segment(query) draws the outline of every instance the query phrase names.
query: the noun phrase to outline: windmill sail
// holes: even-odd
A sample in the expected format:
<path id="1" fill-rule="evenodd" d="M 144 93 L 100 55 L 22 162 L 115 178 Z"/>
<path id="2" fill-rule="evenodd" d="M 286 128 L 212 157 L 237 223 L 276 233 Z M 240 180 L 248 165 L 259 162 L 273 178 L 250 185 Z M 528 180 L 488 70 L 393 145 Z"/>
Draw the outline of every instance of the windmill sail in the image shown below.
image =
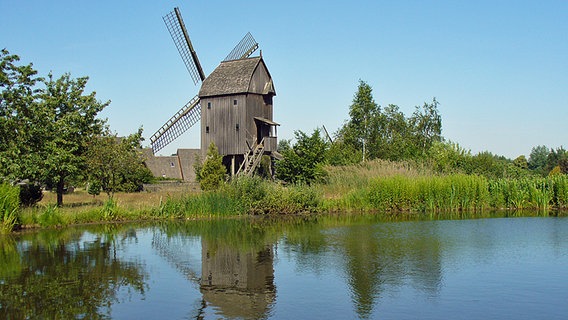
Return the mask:
<path id="1" fill-rule="evenodd" d="M 196 95 L 173 116 L 155 133 L 150 138 L 152 149 L 154 153 L 162 149 L 171 142 L 181 135 L 200 120 L 201 115 L 200 108 L 200 99 Z M 189 36 L 178 8 L 176 7 L 173 11 L 164 16 L 163 19 L 170 34 L 195 84 L 205 80 L 205 76 L 195 51 L 191 43 Z M 224 61 L 241 59 L 249 57 L 259 46 L 249 32 L 245 36 L 229 54 Z"/>
<path id="2" fill-rule="evenodd" d="M 247 58 L 255 51 L 258 49 L 259 45 L 253 37 L 249 31 L 243 38 L 227 56 L 223 61 L 227 61 Z"/>
<path id="3" fill-rule="evenodd" d="M 198 96 L 196 96 L 186 104 L 173 116 L 155 133 L 150 138 L 153 152 L 155 153 L 163 148 L 186 131 L 200 120 L 200 100 Z"/>
<path id="4" fill-rule="evenodd" d="M 178 8 L 176 7 L 173 11 L 164 16 L 163 19 L 170 34 L 178 50 L 187 69 L 191 75 L 195 84 L 205 79 L 205 75 L 203 71 L 196 53 L 191 43 L 189 36 Z"/>

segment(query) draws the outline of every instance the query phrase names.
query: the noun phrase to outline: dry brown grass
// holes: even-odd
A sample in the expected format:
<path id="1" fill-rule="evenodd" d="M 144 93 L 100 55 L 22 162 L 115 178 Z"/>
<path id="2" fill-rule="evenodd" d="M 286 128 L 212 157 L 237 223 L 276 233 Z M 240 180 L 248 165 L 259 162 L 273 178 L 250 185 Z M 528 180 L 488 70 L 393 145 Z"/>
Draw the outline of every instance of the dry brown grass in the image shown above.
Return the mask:
<path id="1" fill-rule="evenodd" d="M 190 184 L 177 184 L 175 185 L 170 185 L 158 188 L 154 191 L 149 192 L 145 191 L 134 193 L 115 193 L 114 197 L 119 207 L 129 210 L 141 210 L 159 206 L 161 201 L 164 201 L 169 198 L 173 199 L 177 199 L 190 194 L 194 194 L 200 192 L 198 186 Z M 74 209 L 83 208 L 89 208 L 101 206 L 107 201 L 108 197 L 105 192 L 97 196 L 92 196 L 82 189 L 77 189 L 72 193 L 63 195 L 63 209 L 70 208 Z M 46 191 L 42 200 L 39 204 L 41 206 L 55 205 L 57 201 L 57 197 L 56 193 Z"/>
<path id="2" fill-rule="evenodd" d="M 328 173 L 328 180 L 326 184 L 322 186 L 324 193 L 324 197 L 332 199 L 339 198 L 354 189 L 361 189 L 367 187 L 370 181 L 377 177 L 391 177 L 395 176 L 416 177 L 428 175 L 434 175 L 429 168 L 409 162 L 394 162 L 386 160 L 377 159 L 365 162 L 356 165 L 344 166 L 330 166 L 325 168 Z"/>

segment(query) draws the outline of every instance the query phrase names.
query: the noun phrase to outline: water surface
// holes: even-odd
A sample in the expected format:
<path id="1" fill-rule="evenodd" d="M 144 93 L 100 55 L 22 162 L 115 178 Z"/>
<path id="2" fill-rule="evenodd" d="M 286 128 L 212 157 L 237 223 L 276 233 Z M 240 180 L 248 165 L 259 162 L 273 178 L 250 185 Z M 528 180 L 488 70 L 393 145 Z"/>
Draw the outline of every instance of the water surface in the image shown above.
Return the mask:
<path id="1" fill-rule="evenodd" d="M 106 318 L 129 319 L 345 319 L 358 318 L 383 319 L 565 319 L 568 309 L 568 218 L 494 218 L 488 219 L 387 222 L 368 216 L 334 217 L 173 222 L 143 225 L 107 225 L 4 236 L 0 237 L 0 318 Z"/>

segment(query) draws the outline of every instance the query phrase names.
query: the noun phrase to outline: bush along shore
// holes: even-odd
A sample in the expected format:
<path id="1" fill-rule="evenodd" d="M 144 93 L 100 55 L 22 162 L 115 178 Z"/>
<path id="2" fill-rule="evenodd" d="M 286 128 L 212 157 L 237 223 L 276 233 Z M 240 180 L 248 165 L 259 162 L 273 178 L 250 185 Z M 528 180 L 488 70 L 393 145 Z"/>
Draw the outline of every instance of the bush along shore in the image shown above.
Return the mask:
<path id="1" fill-rule="evenodd" d="M 55 204 L 41 204 L 28 208 L 19 207 L 18 188 L 4 184 L 0 186 L 0 197 L 1 231 L 5 233 L 21 227 L 51 227 L 90 223 L 166 219 L 187 219 L 272 214 L 276 215 L 339 212 L 360 212 L 380 214 L 422 213 L 480 212 L 491 210 L 537 210 L 543 213 L 563 214 L 568 207 L 568 175 L 558 175 L 545 178 L 538 177 L 515 179 L 489 179 L 482 176 L 460 174 L 438 175 L 400 167 L 375 177 L 375 167 L 355 176 L 352 170 L 337 170 L 329 175 L 327 182 L 309 185 L 284 185 L 259 178 L 239 178 L 225 184 L 215 191 L 187 193 L 175 196 L 163 195 L 158 199 L 137 207 L 123 205 L 119 196 L 92 204 L 58 208 Z M 150 197 L 152 193 L 141 193 L 140 197 Z"/>

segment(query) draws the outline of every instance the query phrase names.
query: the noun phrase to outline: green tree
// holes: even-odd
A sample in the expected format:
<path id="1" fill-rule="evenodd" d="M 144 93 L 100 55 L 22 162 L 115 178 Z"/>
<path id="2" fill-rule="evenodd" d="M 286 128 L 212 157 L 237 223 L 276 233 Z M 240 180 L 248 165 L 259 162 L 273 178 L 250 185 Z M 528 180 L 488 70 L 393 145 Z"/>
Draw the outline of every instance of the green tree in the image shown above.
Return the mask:
<path id="1" fill-rule="evenodd" d="M 33 163 L 37 161 L 37 155 L 33 152 L 41 137 L 34 136 L 36 130 L 41 130 L 37 123 L 38 103 L 38 94 L 42 91 L 35 86 L 42 80 L 34 69 L 32 64 L 24 65 L 17 65 L 20 58 L 16 55 L 12 55 L 4 48 L 0 53 L 0 174 L 0 178 L 8 179 L 12 182 L 29 178 L 38 178 L 37 167 Z"/>
<path id="2" fill-rule="evenodd" d="M 87 170 L 89 177 L 89 185 L 94 187 L 93 192 L 96 192 L 98 187 L 107 193 L 111 199 L 116 191 L 125 191 L 127 192 L 140 191 L 144 183 L 150 182 L 152 174 L 144 164 L 144 160 L 141 153 L 142 127 L 137 132 L 124 138 L 120 138 L 115 134 L 107 133 L 92 140 L 88 148 L 86 155 L 86 160 Z"/>
<path id="3" fill-rule="evenodd" d="M 329 147 L 326 154 L 326 163 L 333 166 L 341 166 L 354 164 L 358 163 L 362 161 L 362 151 L 356 149 L 351 145 L 346 144 L 341 138 L 339 138 L 330 143 Z"/>
<path id="4" fill-rule="evenodd" d="M 413 142 L 412 129 L 404 114 L 397 105 L 390 104 L 386 107 L 385 107 L 381 116 L 380 126 L 378 128 L 379 137 L 378 141 L 376 157 L 379 158 L 391 160 L 401 160 L 411 158 Z"/>
<path id="5" fill-rule="evenodd" d="M 547 157 L 546 172 L 551 172 L 557 165 L 560 169 L 560 172 L 563 173 L 568 174 L 568 153 L 562 146 L 556 149 L 551 149 Z"/>
<path id="6" fill-rule="evenodd" d="M 315 129 L 311 136 L 299 130 L 294 132 L 296 143 L 293 145 L 280 151 L 285 159 L 276 162 L 276 175 L 278 179 L 291 183 L 304 183 L 309 184 L 313 182 L 323 180 L 326 174 L 323 168 L 326 160 L 326 155 L 329 145 L 323 138 L 319 129 Z"/>
<path id="7" fill-rule="evenodd" d="M 457 173 L 455 172 L 470 173 L 473 171 L 472 166 L 473 159 L 470 150 L 466 150 L 457 143 L 449 141 L 439 141 L 434 143 L 428 151 L 428 159 L 435 171 L 442 173 Z"/>
<path id="8" fill-rule="evenodd" d="M 539 146 L 533 147 L 529 156 L 528 163 L 528 168 L 533 171 L 543 176 L 546 176 L 547 172 L 545 172 L 547 164 L 547 158 L 549 153 L 549 149 L 544 144 Z"/>
<path id="9" fill-rule="evenodd" d="M 514 165 L 522 169 L 528 169 L 528 162 L 525 156 L 524 155 L 520 155 L 522 156 L 517 157 L 513 162 Z"/>
<path id="10" fill-rule="evenodd" d="M 199 174 L 197 174 L 197 178 L 200 184 L 201 189 L 205 191 L 214 190 L 218 189 L 222 185 L 226 179 L 227 174 L 226 169 L 222 161 L 223 157 L 219 153 L 215 143 L 210 143 L 205 160 L 201 166 Z"/>
<path id="11" fill-rule="evenodd" d="M 68 180 L 83 173 L 86 166 L 86 153 L 91 142 L 103 132 L 105 121 L 97 118 L 98 113 L 102 111 L 110 102 L 101 102 L 96 99 L 96 93 L 85 94 L 88 77 L 72 79 L 70 74 L 65 74 L 55 81 L 50 73 L 45 83 L 46 88 L 41 97 L 38 125 L 43 126 L 38 134 L 42 142 L 38 152 L 44 160 L 37 165 L 45 182 L 56 187 L 58 206 L 62 205 L 65 185 Z"/>
<path id="12" fill-rule="evenodd" d="M 413 114 L 409 120 L 409 122 L 413 129 L 414 139 L 414 144 L 417 153 L 416 156 L 424 156 L 434 143 L 441 141 L 442 137 L 441 135 L 442 125 L 441 117 L 438 110 L 438 102 L 434 97 L 432 103 L 424 103 L 421 108 L 417 106 Z"/>
<path id="13" fill-rule="evenodd" d="M 376 129 L 378 125 L 377 121 L 380 113 L 380 107 L 374 100 L 371 86 L 364 81 L 360 80 L 357 92 L 354 96 L 353 101 L 349 109 L 350 120 L 343 126 L 341 134 L 346 144 L 352 146 L 361 151 L 363 162 L 367 159 L 369 154 L 373 152 L 372 150 L 376 136 Z"/>

